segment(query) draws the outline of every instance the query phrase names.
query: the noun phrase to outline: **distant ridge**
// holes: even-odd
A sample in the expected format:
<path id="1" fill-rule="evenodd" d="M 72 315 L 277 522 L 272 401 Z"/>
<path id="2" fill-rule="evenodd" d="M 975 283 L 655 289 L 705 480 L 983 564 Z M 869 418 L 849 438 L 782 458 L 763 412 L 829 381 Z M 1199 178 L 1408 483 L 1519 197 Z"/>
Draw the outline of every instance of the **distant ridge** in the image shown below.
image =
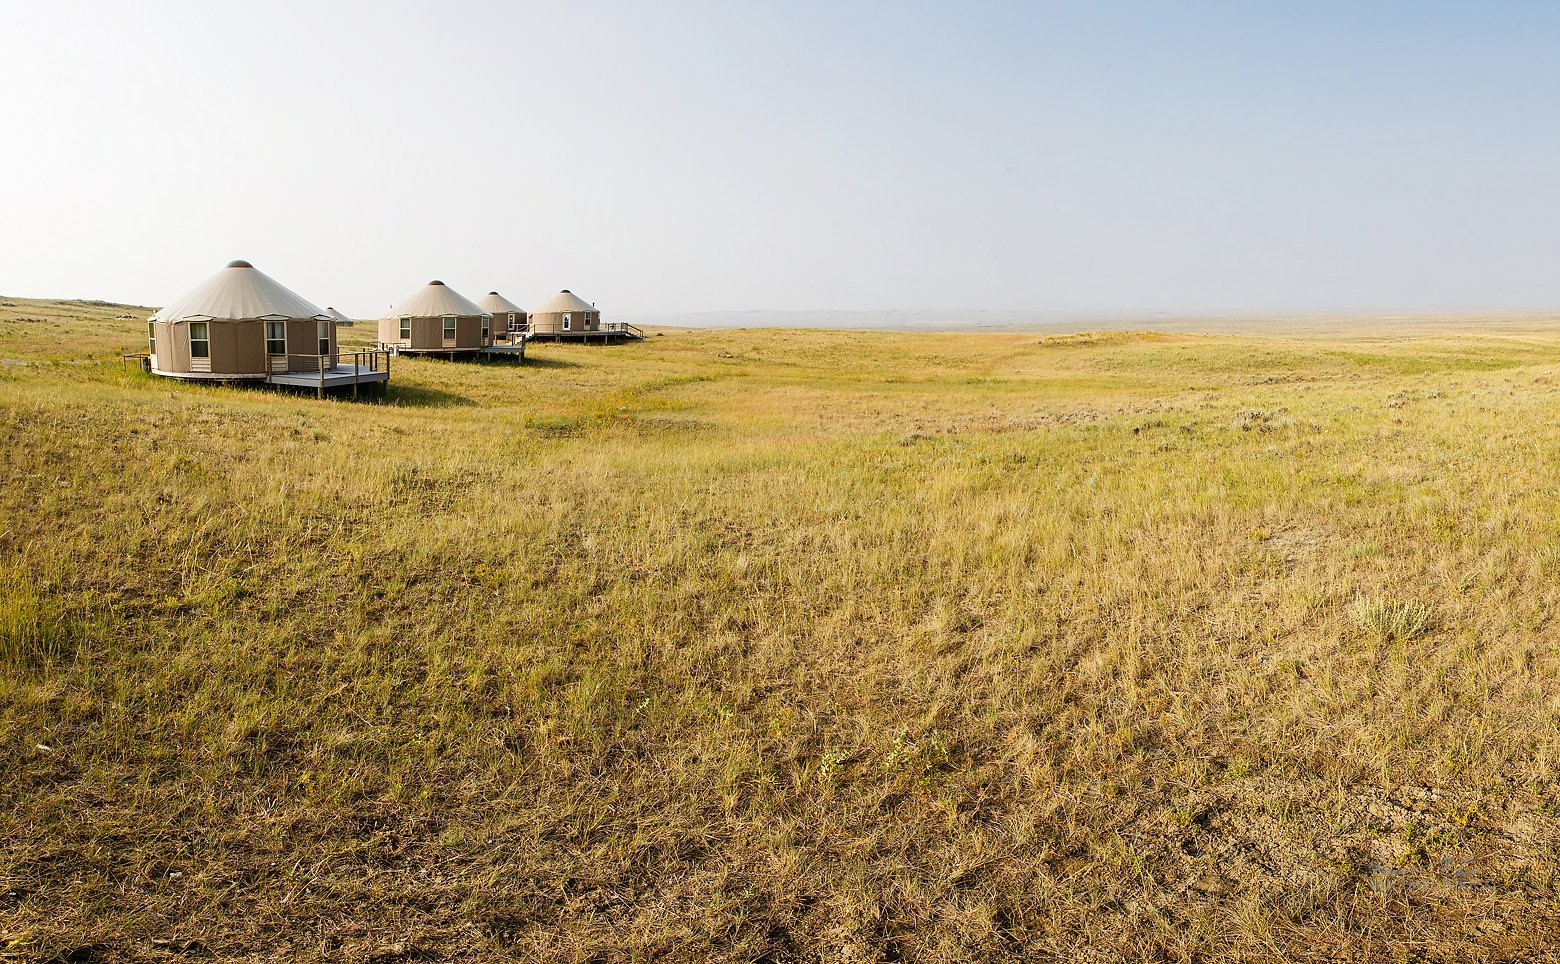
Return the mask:
<path id="1" fill-rule="evenodd" d="M 636 324 L 698 328 L 797 328 L 935 332 L 946 331 L 1070 332 L 1084 330 L 1148 330 L 1219 333 L 1276 334 L 1319 333 L 1361 329 L 1397 331 L 1488 323 L 1546 328 L 1560 325 L 1560 309 L 1477 309 L 1435 312 L 1338 310 L 1309 312 L 1253 311 L 1038 311 L 1007 310 L 945 311 L 914 309 L 874 311 L 745 310 L 708 312 L 636 314 L 631 318 Z"/>

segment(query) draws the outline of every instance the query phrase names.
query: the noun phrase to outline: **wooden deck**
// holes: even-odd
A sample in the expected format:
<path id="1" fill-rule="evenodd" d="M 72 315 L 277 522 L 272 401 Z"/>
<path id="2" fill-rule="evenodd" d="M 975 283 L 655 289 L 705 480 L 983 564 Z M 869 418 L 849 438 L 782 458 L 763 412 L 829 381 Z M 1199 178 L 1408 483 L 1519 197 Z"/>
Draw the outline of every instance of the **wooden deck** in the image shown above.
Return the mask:
<path id="1" fill-rule="evenodd" d="M 516 358 L 523 360 L 525 355 L 525 342 L 523 341 L 512 343 L 494 344 L 482 349 L 481 354 L 487 357 Z"/>
<path id="2" fill-rule="evenodd" d="M 348 363 L 327 369 L 323 372 L 313 371 L 274 373 L 265 378 L 269 384 L 324 390 L 347 388 L 370 384 L 387 382 L 389 378 L 388 368 L 375 368 L 370 366 Z"/>
<path id="3" fill-rule="evenodd" d="M 487 346 L 463 348 L 441 348 L 415 349 L 403 346 L 387 346 L 394 354 L 414 357 L 435 357 L 453 361 L 462 358 L 503 358 L 523 361 L 525 354 L 525 340 L 516 342 L 492 344 Z"/>
<path id="4" fill-rule="evenodd" d="M 362 386 L 387 384 L 390 374 L 390 353 L 381 349 L 342 351 L 330 356 L 291 355 L 289 359 L 308 360 L 313 364 L 306 368 L 257 373 L 168 372 L 155 367 L 154 356 L 144 352 L 124 353 L 122 357 L 127 362 L 134 361 L 146 372 L 160 376 L 185 380 L 225 383 L 257 383 L 315 390 L 319 397 L 323 397 L 326 391 L 350 389 L 355 397 Z"/>
<path id="5" fill-rule="evenodd" d="M 613 344 L 643 340 L 645 336 L 643 330 L 633 325 L 625 323 L 607 323 L 604 327 L 598 330 L 531 332 L 525 334 L 526 341 Z"/>

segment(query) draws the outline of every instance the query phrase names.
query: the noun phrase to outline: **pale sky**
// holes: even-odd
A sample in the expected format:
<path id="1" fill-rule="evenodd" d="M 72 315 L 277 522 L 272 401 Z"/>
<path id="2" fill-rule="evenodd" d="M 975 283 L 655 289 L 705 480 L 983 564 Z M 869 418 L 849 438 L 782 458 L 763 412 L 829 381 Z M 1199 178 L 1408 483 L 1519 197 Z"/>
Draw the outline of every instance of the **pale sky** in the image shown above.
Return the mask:
<path id="1" fill-rule="evenodd" d="M 312 301 L 371 318 L 435 276 L 472 298 L 494 288 L 527 307 L 565 286 L 600 305 L 608 316 L 749 309 L 1278 310 L 1560 308 L 1560 3 L 1354 0 L 1073 0 L 1069 2 L 450 2 L 446 3 L 0 1 L 0 294 L 100 298 L 161 306 L 235 258 L 245 258 Z"/>

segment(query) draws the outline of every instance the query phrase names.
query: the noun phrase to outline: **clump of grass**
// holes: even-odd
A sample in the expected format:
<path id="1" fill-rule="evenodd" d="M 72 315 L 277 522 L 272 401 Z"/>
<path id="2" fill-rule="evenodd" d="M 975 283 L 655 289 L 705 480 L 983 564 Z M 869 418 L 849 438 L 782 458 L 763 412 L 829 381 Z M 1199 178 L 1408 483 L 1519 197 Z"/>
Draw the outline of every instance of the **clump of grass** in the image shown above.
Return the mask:
<path id="1" fill-rule="evenodd" d="M 1416 601 L 1377 596 L 1358 599 L 1353 608 L 1353 615 L 1360 628 L 1368 634 L 1385 642 L 1403 642 L 1421 636 L 1433 626 L 1433 611 L 1430 606 Z"/>
<path id="2" fill-rule="evenodd" d="M 0 570 L 0 664 L 12 670 L 38 669 L 56 661 L 66 653 L 71 633 L 64 613 L 56 603 L 38 590 L 34 581 L 28 575 L 9 570 Z"/>
<path id="3" fill-rule="evenodd" d="M 1268 432 L 1287 427 L 1293 424 L 1293 419 L 1283 416 L 1282 412 L 1273 412 L 1262 409 L 1247 409 L 1239 412 L 1233 421 L 1232 426 L 1242 431 Z"/>

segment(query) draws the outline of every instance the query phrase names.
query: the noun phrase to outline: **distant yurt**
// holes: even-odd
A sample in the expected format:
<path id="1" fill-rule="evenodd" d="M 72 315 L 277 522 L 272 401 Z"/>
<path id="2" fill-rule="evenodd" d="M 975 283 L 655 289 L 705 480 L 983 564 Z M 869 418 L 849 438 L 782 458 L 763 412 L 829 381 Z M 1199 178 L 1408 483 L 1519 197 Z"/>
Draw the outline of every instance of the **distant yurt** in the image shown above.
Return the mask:
<path id="1" fill-rule="evenodd" d="M 157 374 L 181 378 L 224 380 L 258 378 L 277 373 L 315 371 L 336 367 L 336 323 L 333 317 L 243 260 L 235 260 L 188 294 L 151 315 L 148 321 L 150 367 Z"/>
<path id="2" fill-rule="evenodd" d="M 379 340 L 382 345 L 406 353 L 430 352 L 444 354 L 480 351 L 492 343 L 491 314 L 438 280 L 434 280 L 415 292 L 379 321 Z"/>
<path id="3" fill-rule="evenodd" d="M 354 325 L 354 320 L 337 309 L 328 305 L 325 309 L 326 314 L 330 315 L 337 325 L 350 327 Z"/>
<path id="4" fill-rule="evenodd" d="M 532 311 L 529 317 L 530 331 L 537 333 L 559 334 L 564 333 L 591 332 L 600 331 L 600 312 L 593 305 L 567 290 L 563 290 Z"/>
<path id="5" fill-rule="evenodd" d="M 505 298 L 495 291 L 491 291 L 477 301 L 478 306 L 487 311 L 493 316 L 492 330 L 497 335 L 526 332 L 528 316 L 524 309 Z"/>

